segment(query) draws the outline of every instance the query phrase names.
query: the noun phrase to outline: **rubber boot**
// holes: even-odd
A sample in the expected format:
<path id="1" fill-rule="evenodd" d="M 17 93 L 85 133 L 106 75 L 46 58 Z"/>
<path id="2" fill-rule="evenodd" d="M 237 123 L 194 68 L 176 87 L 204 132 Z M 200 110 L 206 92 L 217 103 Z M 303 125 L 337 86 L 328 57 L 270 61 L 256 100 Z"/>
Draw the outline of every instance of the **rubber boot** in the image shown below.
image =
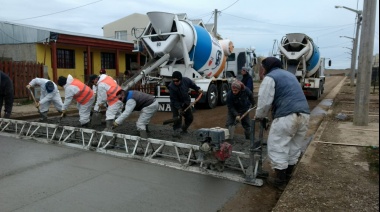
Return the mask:
<path id="1" fill-rule="evenodd" d="M 47 117 L 48 112 L 41 112 L 40 114 L 41 118 L 38 120 L 41 122 L 46 122 L 48 117 L 48 115 Z"/>
<path id="2" fill-rule="evenodd" d="M 4 118 L 9 119 L 10 119 L 10 117 L 11 113 L 9 113 L 5 112 L 4 117 Z"/>
<path id="3" fill-rule="evenodd" d="M 89 128 L 90 126 L 90 122 L 88 122 L 84 124 L 81 124 L 81 127 L 84 128 Z"/>
<path id="4" fill-rule="evenodd" d="M 105 127 L 104 131 L 113 132 L 113 128 L 112 130 L 114 120 L 113 119 L 111 120 L 106 120 L 106 129 Z"/>
<path id="5" fill-rule="evenodd" d="M 182 129 L 181 134 L 184 134 L 182 135 L 187 134 L 188 134 L 188 131 L 187 130 L 189 126 L 187 125 L 183 125 L 181 129 Z"/>
<path id="6" fill-rule="evenodd" d="M 178 130 L 174 130 L 172 136 L 175 138 L 181 138 L 181 131 L 177 129 Z"/>
<path id="7" fill-rule="evenodd" d="M 281 191 L 285 190 L 286 184 L 286 169 L 281 170 L 277 169 L 275 169 L 276 178 L 270 177 L 267 178 L 267 183 L 272 186 L 280 190 Z"/>
<path id="8" fill-rule="evenodd" d="M 286 170 L 286 182 L 288 183 L 290 180 L 292 176 L 292 172 L 293 172 L 295 165 L 288 165 L 288 168 Z"/>
<path id="9" fill-rule="evenodd" d="M 250 140 L 250 137 L 251 135 L 249 131 L 248 132 L 244 132 L 245 136 L 245 139 Z"/>
<path id="10" fill-rule="evenodd" d="M 146 125 L 146 132 L 148 133 L 152 132 L 148 129 L 150 128 L 148 126 L 150 125 Z"/>
<path id="11" fill-rule="evenodd" d="M 145 130 L 140 130 L 139 133 L 141 138 L 147 139 L 148 138 L 147 133 Z"/>

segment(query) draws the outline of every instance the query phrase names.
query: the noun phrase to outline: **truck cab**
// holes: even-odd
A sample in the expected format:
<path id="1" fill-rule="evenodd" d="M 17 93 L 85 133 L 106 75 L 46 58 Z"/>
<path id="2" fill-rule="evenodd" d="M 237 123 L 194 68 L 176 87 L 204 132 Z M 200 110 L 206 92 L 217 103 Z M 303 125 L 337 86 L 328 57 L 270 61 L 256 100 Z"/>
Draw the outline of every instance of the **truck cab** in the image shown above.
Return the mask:
<path id="1" fill-rule="evenodd" d="M 251 76 L 255 78 L 255 77 L 253 69 L 254 65 L 257 63 L 255 51 L 254 49 L 236 48 L 235 48 L 231 54 L 227 57 L 226 68 L 226 76 L 229 77 L 234 77 L 241 81 L 242 77 L 242 76 L 240 72 L 243 67 L 244 67 L 249 69 L 249 73 Z"/>

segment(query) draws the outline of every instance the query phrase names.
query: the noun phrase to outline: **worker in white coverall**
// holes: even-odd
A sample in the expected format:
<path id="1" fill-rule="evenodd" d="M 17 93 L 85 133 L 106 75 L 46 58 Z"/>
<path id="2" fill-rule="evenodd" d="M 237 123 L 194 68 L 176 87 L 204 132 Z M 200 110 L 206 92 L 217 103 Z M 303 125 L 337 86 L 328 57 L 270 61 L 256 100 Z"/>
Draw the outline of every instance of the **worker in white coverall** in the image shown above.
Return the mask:
<path id="1" fill-rule="evenodd" d="M 121 88 L 114 80 L 112 77 L 103 74 L 99 76 L 95 75 L 90 76 L 90 80 L 93 84 L 97 85 L 97 93 L 96 102 L 94 107 L 94 111 L 95 117 L 100 117 L 95 113 L 99 113 L 101 107 L 105 107 L 107 102 L 108 106 L 106 112 L 106 126 L 105 131 L 112 131 L 112 126 L 116 116 L 120 115 L 120 111 L 123 104 L 117 97 L 116 94 Z"/>
<path id="2" fill-rule="evenodd" d="M 91 112 L 95 99 L 94 93 L 89 86 L 85 85 L 84 83 L 77 79 L 75 79 L 69 74 L 67 78 L 62 76 L 58 77 L 58 85 L 64 88 L 65 92 L 65 99 L 62 108 L 62 116 L 64 116 L 72 100 L 75 99 L 77 103 L 77 107 L 79 111 L 79 121 L 82 127 L 90 127 L 90 116 Z"/>
<path id="3" fill-rule="evenodd" d="M 134 90 L 124 91 L 126 90 L 119 90 L 117 93 L 118 98 L 125 104 L 125 108 L 123 112 L 115 121 L 113 125 L 116 127 L 120 125 L 124 120 L 128 118 L 130 114 L 134 111 L 141 111 L 140 115 L 136 123 L 137 130 L 138 130 L 141 138 L 147 138 L 147 127 L 152 117 L 158 110 L 159 106 L 158 101 L 156 101 L 155 97 L 149 94 Z"/>
<path id="4" fill-rule="evenodd" d="M 270 158 L 272 167 L 275 171 L 276 177 L 267 179 L 267 183 L 281 190 L 283 190 L 290 179 L 293 170 L 301 153 L 301 147 L 304 142 L 305 135 L 308 129 L 310 110 L 306 98 L 300 85 L 294 74 L 282 69 L 282 64 L 280 60 L 274 57 L 268 57 L 262 61 L 262 67 L 260 71 L 260 76 L 263 80 L 259 88 L 257 108 L 255 118 L 259 120 L 267 116 L 268 112 L 272 107 L 272 115 L 273 121 L 269 133 L 267 142 L 268 156 Z"/>
<path id="5" fill-rule="evenodd" d="M 40 101 L 36 103 L 36 107 L 39 108 L 40 113 L 41 117 L 40 121 L 46 121 L 47 119 L 47 114 L 51 103 L 53 103 L 54 107 L 60 112 L 62 112 L 62 107 L 63 103 L 58 89 L 56 84 L 53 82 L 47 79 L 41 78 L 34 78 L 34 79 L 30 81 L 28 85 L 26 87 L 29 89 L 36 86 L 40 86 Z"/>

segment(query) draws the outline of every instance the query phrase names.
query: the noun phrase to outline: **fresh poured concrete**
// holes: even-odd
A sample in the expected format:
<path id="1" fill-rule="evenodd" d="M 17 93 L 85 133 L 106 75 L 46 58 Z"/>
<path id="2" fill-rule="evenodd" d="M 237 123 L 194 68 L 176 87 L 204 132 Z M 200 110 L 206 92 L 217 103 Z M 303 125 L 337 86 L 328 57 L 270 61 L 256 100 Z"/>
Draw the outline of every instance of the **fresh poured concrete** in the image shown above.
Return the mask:
<path id="1" fill-rule="evenodd" d="M 227 200 L 234 196 L 242 184 L 203 175 L 196 174 L 146 163 L 138 160 L 117 158 L 107 155 L 50 144 L 46 144 L 4 136 L 0 134 L 0 211 L 91 211 L 208 211 L 218 211 Z"/>

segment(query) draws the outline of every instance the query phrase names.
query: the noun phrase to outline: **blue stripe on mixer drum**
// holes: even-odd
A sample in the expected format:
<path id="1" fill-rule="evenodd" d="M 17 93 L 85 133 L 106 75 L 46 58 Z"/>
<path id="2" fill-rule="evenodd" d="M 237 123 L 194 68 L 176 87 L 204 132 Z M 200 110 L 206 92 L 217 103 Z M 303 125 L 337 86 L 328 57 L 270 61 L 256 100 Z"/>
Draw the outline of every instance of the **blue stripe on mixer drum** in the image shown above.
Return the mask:
<path id="1" fill-rule="evenodd" d="M 189 53 L 190 58 L 194 63 L 194 64 L 193 68 L 198 71 L 198 70 L 206 64 L 209 59 L 211 55 L 212 45 L 212 43 L 210 35 L 207 31 L 207 30 L 202 27 L 198 26 L 194 26 L 197 36 L 197 41 L 196 45 Z M 195 48 L 195 53 L 194 51 Z"/>
<path id="2" fill-rule="evenodd" d="M 318 47 L 313 43 L 312 42 L 313 48 L 313 53 L 308 65 L 307 66 L 307 71 L 310 71 L 315 68 L 318 64 L 319 58 L 320 60 L 320 55 Z"/>

